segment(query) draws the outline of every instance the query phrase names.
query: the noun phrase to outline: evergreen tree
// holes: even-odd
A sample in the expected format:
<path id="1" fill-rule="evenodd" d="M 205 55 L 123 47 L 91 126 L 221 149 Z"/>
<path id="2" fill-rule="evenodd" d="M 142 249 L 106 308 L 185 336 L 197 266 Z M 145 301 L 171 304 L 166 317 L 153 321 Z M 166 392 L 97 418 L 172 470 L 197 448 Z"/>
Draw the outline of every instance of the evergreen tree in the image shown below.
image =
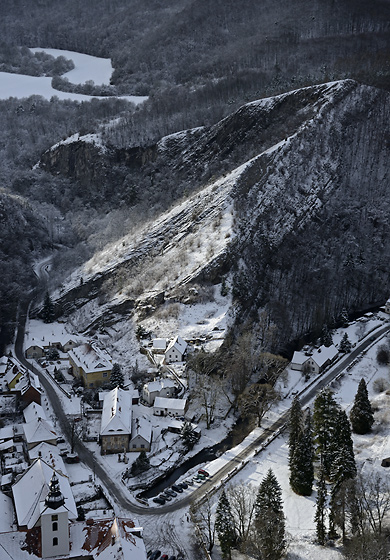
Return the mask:
<path id="1" fill-rule="evenodd" d="M 185 421 L 181 429 L 180 433 L 181 439 L 182 437 L 183 444 L 186 450 L 187 451 L 191 450 L 199 439 L 198 435 L 195 431 L 190 422 L 186 421 Z"/>
<path id="2" fill-rule="evenodd" d="M 323 468 L 321 466 L 319 473 L 319 477 L 317 489 L 316 509 L 315 518 L 314 518 L 316 525 L 316 534 L 319 544 L 324 545 L 326 536 L 326 514 L 327 492 L 325 478 L 325 473 Z"/>
<path id="3" fill-rule="evenodd" d="M 343 308 L 339 316 L 339 321 L 341 322 L 341 326 L 345 328 L 347 327 L 349 323 L 349 319 L 348 312 L 345 308 Z"/>
<path id="4" fill-rule="evenodd" d="M 353 431 L 358 434 L 365 434 L 370 431 L 371 428 L 374 421 L 373 413 L 369 399 L 365 380 L 362 378 L 359 383 L 358 388 L 350 414 L 350 419 Z"/>
<path id="5" fill-rule="evenodd" d="M 110 379 L 110 383 L 113 388 L 118 387 L 123 388 L 124 386 L 124 376 L 121 369 L 120 365 L 118 363 L 114 363 L 113 366 L 111 373 Z"/>
<path id="6" fill-rule="evenodd" d="M 216 510 L 215 527 L 219 541 L 223 558 L 231 558 L 231 549 L 234 545 L 236 541 L 236 535 L 234 525 L 234 520 L 229 501 L 224 490 L 223 490 L 219 499 Z"/>
<path id="7" fill-rule="evenodd" d="M 324 325 L 322 331 L 320 339 L 322 345 L 326 346 L 327 347 L 331 346 L 333 343 L 332 336 L 327 326 L 328 325 Z"/>
<path id="8" fill-rule="evenodd" d="M 291 461 L 295 451 L 296 446 L 301 436 L 303 429 L 303 415 L 301 403 L 298 395 L 296 395 L 293 400 L 290 410 L 289 423 L 289 461 Z"/>
<path id="9" fill-rule="evenodd" d="M 317 446 L 315 451 L 319 454 L 321 462 L 325 470 L 326 475 L 329 476 L 331 466 L 333 457 L 334 447 L 332 443 L 334 440 L 334 435 L 336 428 L 336 418 L 339 407 L 334 398 L 330 388 L 326 387 L 318 393 L 314 402 L 313 415 L 313 428 L 315 441 Z"/>
<path id="10" fill-rule="evenodd" d="M 253 540 L 261 558 L 265 558 L 268 560 L 279 560 L 283 555 L 286 549 L 285 521 L 280 486 L 272 470 L 271 468 L 262 481 L 259 488 L 256 499 L 255 508 L 254 535 Z"/>
<path id="11" fill-rule="evenodd" d="M 354 454 L 350 423 L 344 410 L 338 409 L 336 416 L 336 424 L 333 436 L 333 440 L 330 446 L 332 450 L 332 462 L 329 474 L 331 481 L 338 485 L 342 484 L 345 480 L 354 478 L 356 476 L 357 472 Z"/>
<path id="12" fill-rule="evenodd" d="M 150 462 L 148 457 L 147 456 L 145 451 L 141 451 L 139 456 L 137 458 L 132 464 L 131 469 L 131 474 L 132 476 L 136 476 L 141 473 L 144 472 L 150 468 Z"/>
<path id="13" fill-rule="evenodd" d="M 293 491 L 300 495 L 307 496 L 311 495 L 314 476 L 314 472 L 313 463 L 314 457 L 313 440 L 310 411 L 308 411 L 306 416 L 304 428 L 300 436 L 290 461 L 290 484 Z"/>
<path id="14" fill-rule="evenodd" d="M 340 343 L 339 348 L 339 352 L 346 353 L 347 353 L 351 352 L 352 346 L 347 333 L 345 333 Z"/>
<path id="15" fill-rule="evenodd" d="M 48 292 L 46 292 L 42 312 L 42 316 L 44 323 L 49 323 L 53 322 L 54 316 L 54 307 L 52 301 Z"/>

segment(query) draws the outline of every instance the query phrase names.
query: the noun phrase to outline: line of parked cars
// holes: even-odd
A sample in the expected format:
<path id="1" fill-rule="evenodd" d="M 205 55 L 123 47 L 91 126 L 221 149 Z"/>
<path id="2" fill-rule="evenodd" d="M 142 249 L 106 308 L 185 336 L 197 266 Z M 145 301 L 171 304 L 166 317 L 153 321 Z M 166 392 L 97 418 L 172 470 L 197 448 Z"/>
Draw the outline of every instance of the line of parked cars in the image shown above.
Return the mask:
<path id="1" fill-rule="evenodd" d="M 167 501 L 171 501 L 178 493 L 182 493 L 189 485 L 193 485 L 195 482 L 202 483 L 210 475 L 207 471 L 203 469 L 199 469 L 196 475 L 191 478 L 189 478 L 182 482 L 173 484 L 170 488 L 167 488 L 157 496 L 153 498 L 153 502 L 163 506 Z"/>

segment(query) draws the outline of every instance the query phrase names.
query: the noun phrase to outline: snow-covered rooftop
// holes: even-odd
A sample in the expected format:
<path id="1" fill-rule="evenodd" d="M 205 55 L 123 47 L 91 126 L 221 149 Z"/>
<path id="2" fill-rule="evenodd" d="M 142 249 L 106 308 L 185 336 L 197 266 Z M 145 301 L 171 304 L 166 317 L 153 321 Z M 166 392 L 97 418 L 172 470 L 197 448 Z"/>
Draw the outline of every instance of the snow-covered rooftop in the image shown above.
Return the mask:
<path id="1" fill-rule="evenodd" d="M 69 351 L 69 356 L 77 366 L 83 369 L 86 373 L 91 372 L 111 370 L 112 368 L 111 358 L 107 352 L 90 343 L 86 343 Z"/>
<path id="2" fill-rule="evenodd" d="M 117 387 L 104 396 L 100 435 L 131 434 L 132 407 L 132 393 Z"/>
<path id="3" fill-rule="evenodd" d="M 149 442 L 151 441 L 152 430 L 152 426 L 150 421 L 142 417 L 137 418 L 133 418 L 132 425 L 132 430 L 131 435 L 132 439 L 138 436 L 140 436 L 144 439 Z"/>
<path id="4" fill-rule="evenodd" d="M 166 350 L 167 354 L 171 348 L 175 348 L 177 350 L 183 355 L 187 347 L 187 343 L 178 335 L 170 342 Z"/>
<path id="5" fill-rule="evenodd" d="M 52 425 L 46 420 L 41 418 L 38 418 L 22 425 L 24 432 L 26 441 L 28 444 L 39 443 L 45 441 L 50 441 L 56 439 L 57 435 Z"/>
<path id="6" fill-rule="evenodd" d="M 34 402 L 32 402 L 25 408 L 23 412 L 24 418 L 26 423 L 28 423 L 39 418 L 41 418 L 47 420 L 47 418 L 44 410 L 42 406 Z"/>
<path id="7" fill-rule="evenodd" d="M 165 338 L 155 338 L 157 339 L 153 339 L 153 349 L 160 350 L 165 350 L 167 346 L 167 339 Z"/>
<path id="8" fill-rule="evenodd" d="M 332 360 L 337 356 L 338 352 L 337 348 L 333 345 L 332 345 L 328 347 L 322 346 L 315 351 L 312 356 L 312 358 L 317 364 L 320 367 L 325 364 L 328 360 Z"/>
<path id="9" fill-rule="evenodd" d="M 145 386 L 146 390 L 150 393 L 158 392 L 162 390 L 164 388 L 171 388 L 176 386 L 175 382 L 172 379 L 168 378 L 163 378 L 165 379 L 156 380 L 145 384 Z"/>
<path id="10" fill-rule="evenodd" d="M 178 411 L 184 410 L 186 405 L 186 399 L 180 399 L 160 397 L 156 397 L 154 404 L 154 408 L 165 408 Z"/>
<path id="11" fill-rule="evenodd" d="M 62 473 L 66 475 L 67 473 L 66 467 L 62 458 L 59 454 L 59 448 L 47 442 L 43 442 L 28 451 L 28 454 L 31 461 L 40 458 L 44 460 L 48 465 L 52 467 L 57 471 Z"/>
<path id="12" fill-rule="evenodd" d="M 14 484 L 12 488 L 18 524 L 20 526 L 27 526 L 27 528 L 31 528 L 35 525 L 39 518 L 42 506 L 49 491 L 50 481 L 52 477 L 54 469 L 42 459 L 37 459 L 25 472 L 19 480 Z M 58 477 L 60 489 L 65 499 L 65 505 L 69 512 L 69 518 L 73 519 L 77 518 L 77 510 L 76 506 L 68 478 L 60 472 L 56 471 Z"/>

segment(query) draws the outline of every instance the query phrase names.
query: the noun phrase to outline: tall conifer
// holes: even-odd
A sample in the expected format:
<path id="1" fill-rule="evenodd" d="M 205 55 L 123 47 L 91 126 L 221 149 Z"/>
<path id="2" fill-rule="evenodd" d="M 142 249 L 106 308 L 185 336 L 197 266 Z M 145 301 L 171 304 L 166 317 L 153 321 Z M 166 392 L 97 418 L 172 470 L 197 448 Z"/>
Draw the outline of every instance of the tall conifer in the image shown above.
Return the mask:
<path id="1" fill-rule="evenodd" d="M 311 415 L 308 409 L 305 420 L 304 429 L 301 434 L 290 462 L 290 484 L 293 491 L 300 495 L 307 496 L 311 495 L 314 476 L 313 459 L 314 461 L 313 437 L 311 423 Z"/>
<path id="2" fill-rule="evenodd" d="M 370 431 L 371 428 L 374 421 L 373 411 L 372 410 L 370 401 L 369 401 L 367 388 L 365 380 L 362 378 L 359 383 L 358 388 L 350 414 L 350 419 L 353 431 L 358 434 L 365 434 Z"/>
<path id="3" fill-rule="evenodd" d="M 236 541 L 236 535 L 234 525 L 234 520 L 229 502 L 224 489 L 221 494 L 217 505 L 215 523 L 215 527 L 218 537 L 223 558 L 231 559 L 231 549 L 234 545 Z"/>
<path id="4" fill-rule="evenodd" d="M 339 407 L 334 399 L 332 391 L 327 386 L 317 394 L 314 404 L 313 415 L 313 428 L 316 445 L 316 450 L 320 457 L 321 463 L 325 470 L 326 475 L 329 476 L 331 464 L 332 464 L 334 448 L 332 445 L 336 428 L 336 420 Z"/>
<path id="5" fill-rule="evenodd" d="M 324 545 L 326 537 L 326 510 L 327 494 L 325 478 L 325 473 L 323 467 L 321 467 L 319 473 L 319 477 L 317 489 L 316 510 L 314 519 L 316 524 L 316 534 L 319 544 Z"/>
<path id="6" fill-rule="evenodd" d="M 255 538 L 260 557 L 269 560 L 279 560 L 283 555 L 286 549 L 285 522 L 280 486 L 272 470 L 271 468 L 261 483 L 258 492 L 255 505 L 255 517 L 254 528 L 256 533 Z"/>

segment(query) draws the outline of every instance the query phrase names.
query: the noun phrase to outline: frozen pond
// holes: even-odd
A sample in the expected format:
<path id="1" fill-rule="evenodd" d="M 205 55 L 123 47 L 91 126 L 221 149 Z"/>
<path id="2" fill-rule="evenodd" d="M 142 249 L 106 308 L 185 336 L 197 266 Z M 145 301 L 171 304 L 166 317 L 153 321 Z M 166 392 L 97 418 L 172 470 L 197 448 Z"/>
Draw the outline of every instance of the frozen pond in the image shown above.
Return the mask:
<path id="1" fill-rule="evenodd" d="M 22 98 L 28 97 L 34 95 L 39 95 L 49 100 L 54 96 L 62 100 L 68 99 L 79 101 L 87 101 L 94 98 L 101 99 L 107 98 L 74 93 L 62 92 L 51 87 L 51 77 L 38 77 L 0 72 L 0 99 L 8 99 L 9 97 Z M 113 70 L 110 59 L 101 58 L 71 51 L 55 49 L 51 49 L 31 48 L 32 52 L 44 51 L 55 57 L 61 56 L 74 61 L 75 68 L 63 75 L 72 83 L 77 84 L 82 84 L 92 79 L 96 85 L 100 85 L 109 84 Z M 121 96 L 121 98 L 126 99 L 136 104 L 142 103 L 148 97 L 140 96 Z"/>

